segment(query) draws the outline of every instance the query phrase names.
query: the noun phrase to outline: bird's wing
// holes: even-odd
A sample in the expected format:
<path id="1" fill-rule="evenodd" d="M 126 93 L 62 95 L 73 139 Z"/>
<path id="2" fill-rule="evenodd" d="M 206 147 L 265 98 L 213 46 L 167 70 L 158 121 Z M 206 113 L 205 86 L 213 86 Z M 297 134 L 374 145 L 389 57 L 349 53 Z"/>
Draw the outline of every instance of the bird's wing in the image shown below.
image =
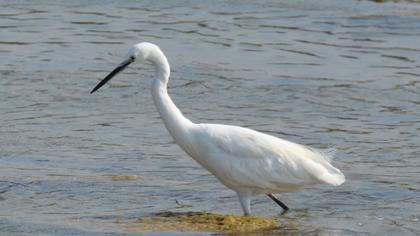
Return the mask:
<path id="1" fill-rule="evenodd" d="M 207 157 L 201 157 L 216 161 L 207 164 L 206 160 L 198 161 L 219 178 L 232 181 L 231 185 L 239 185 L 260 186 L 263 188 L 292 188 L 309 184 L 322 182 L 334 185 L 339 185 L 344 182 L 344 175 L 337 169 L 330 164 L 327 156 L 322 153 L 299 144 L 294 143 L 249 129 L 240 127 L 223 125 L 207 124 L 201 124 L 197 142 L 201 142 L 201 148 L 206 148 L 199 153 L 206 153 Z"/>

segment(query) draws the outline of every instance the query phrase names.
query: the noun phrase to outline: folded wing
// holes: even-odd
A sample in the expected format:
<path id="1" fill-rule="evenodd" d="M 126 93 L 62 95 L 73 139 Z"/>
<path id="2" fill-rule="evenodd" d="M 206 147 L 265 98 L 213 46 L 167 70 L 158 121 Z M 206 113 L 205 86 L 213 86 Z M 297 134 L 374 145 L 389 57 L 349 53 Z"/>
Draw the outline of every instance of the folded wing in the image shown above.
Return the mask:
<path id="1" fill-rule="evenodd" d="M 198 153 L 207 153 L 205 157 L 200 157 L 194 158 L 217 177 L 227 186 L 233 188 L 243 188 L 250 189 L 254 188 L 256 192 L 262 189 L 266 189 L 277 190 L 277 192 L 287 191 L 308 185 L 318 183 L 325 183 L 333 185 L 340 185 L 346 180 L 342 172 L 330 164 L 330 157 L 326 154 L 299 144 L 294 143 L 249 129 L 233 126 L 206 124 L 200 124 L 201 132 L 197 135 L 195 141 L 200 143 L 199 148 L 206 148 Z"/>

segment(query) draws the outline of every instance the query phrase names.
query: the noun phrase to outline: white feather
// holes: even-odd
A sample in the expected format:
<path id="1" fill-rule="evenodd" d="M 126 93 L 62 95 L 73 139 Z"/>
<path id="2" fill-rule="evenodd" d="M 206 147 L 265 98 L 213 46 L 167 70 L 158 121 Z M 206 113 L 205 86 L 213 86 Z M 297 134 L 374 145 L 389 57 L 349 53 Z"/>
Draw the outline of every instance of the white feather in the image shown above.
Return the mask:
<path id="1" fill-rule="evenodd" d="M 214 124 L 197 124 L 191 131 L 191 145 L 187 145 L 185 151 L 190 154 L 193 158 L 217 177 L 222 183 L 235 190 L 240 191 L 244 189 L 252 189 L 252 192 L 260 193 L 283 192 L 309 185 L 317 183 L 325 183 L 335 185 L 339 185 L 343 183 L 345 179 L 343 174 L 328 162 L 331 157 L 313 149 L 272 136 L 249 129 L 240 127 Z"/>
<path id="2" fill-rule="evenodd" d="M 233 126 L 210 124 L 195 124 L 188 120 L 174 104 L 167 93 L 167 85 L 170 74 L 169 64 L 165 56 L 158 46 L 150 43 L 140 43 L 133 46 L 129 51 L 126 60 L 122 63 L 93 89 L 92 93 L 98 89 L 115 75 L 131 63 L 135 61 L 150 61 L 155 66 L 156 72 L 153 82 L 152 95 L 157 109 L 167 129 L 181 148 L 205 168 L 216 176 L 226 186 L 236 191 L 245 214 L 250 214 L 250 195 L 260 193 L 271 193 L 292 191 L 305 186 L 320 183 L 325 183 L 333 185 L 341 185 L 345 180 L 344 175 L 329 163 L 332 157 L 331 152 L 323 152 L 249 129 Z M 280 204 L 284 209 L 288 209 L 284 204 Z"/>

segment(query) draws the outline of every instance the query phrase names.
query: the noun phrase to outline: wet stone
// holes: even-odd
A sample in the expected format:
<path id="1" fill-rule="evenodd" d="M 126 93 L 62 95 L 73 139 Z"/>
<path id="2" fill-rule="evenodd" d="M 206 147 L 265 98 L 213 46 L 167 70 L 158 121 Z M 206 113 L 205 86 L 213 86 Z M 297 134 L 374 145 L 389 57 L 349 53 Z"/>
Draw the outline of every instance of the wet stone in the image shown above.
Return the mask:
<path id="1" fill-rule="evenodd" d="M 278 227 L 278 223 L 272 218 L 256 216 L 248 216 L 230 215 L 216 214 L 204 212 L 162 212 L 153 216 L 140 218 L 134 223 L 128 226 L 128 230 L 132 232 L 166 232 L 170 231 L 207 232 L 235 233 L 242 232 L 251 232 L 269 230 Z"/>

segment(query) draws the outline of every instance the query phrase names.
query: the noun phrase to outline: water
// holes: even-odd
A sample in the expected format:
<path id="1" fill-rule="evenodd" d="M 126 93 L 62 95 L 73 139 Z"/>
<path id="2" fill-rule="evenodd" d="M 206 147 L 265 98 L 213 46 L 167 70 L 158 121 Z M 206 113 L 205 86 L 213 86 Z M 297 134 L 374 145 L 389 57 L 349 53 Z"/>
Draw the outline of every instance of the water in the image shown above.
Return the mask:
<path id="1" fill-rule="evenodd" d="M 231 1 L 127 2 L 64 1 L 57 3 L 37 1 L 0 2 L 0 17 L 0 75 L 0 233 L 10 235 L 95 235 L 128 233 L 124 225 L 140 217 L 163 211 L 206 211 L 222 213 L 242 213 L 235 194 L 224 187 L 188 157 L 175 145 L 161 122 L 152 102 L 149 90 L 152 68 L 146 65 L 130 68 L 95 95 L 88 94 L 94 85 L 119 63 L 129 46 L 140 41 L 149 41 L 160 45 L 172 65 L 172 78 L 169 92 L 175 102 L 191 121 L 241 125 L 317 148 L 335 147 L 338 152 L 334 163 L 347 175 L 347 183 L 337 188 L 322 186 L 286 194 L 280 198 L 294 210 L 283 216 L 278 215 L 280 209 L 264 196 L 255 197 L 252 208 L 254 214 L 275 217 L 282 223 L 287 222 L 288 227 L 276 229 L 273 234 L 359 235 L 364 234 L 413 235 L 420 234 L 420 179 L 419 175 L 420 67 L 420 5 L 403 3 L 380 4 L 363 1 L 324 1 Z"/>

